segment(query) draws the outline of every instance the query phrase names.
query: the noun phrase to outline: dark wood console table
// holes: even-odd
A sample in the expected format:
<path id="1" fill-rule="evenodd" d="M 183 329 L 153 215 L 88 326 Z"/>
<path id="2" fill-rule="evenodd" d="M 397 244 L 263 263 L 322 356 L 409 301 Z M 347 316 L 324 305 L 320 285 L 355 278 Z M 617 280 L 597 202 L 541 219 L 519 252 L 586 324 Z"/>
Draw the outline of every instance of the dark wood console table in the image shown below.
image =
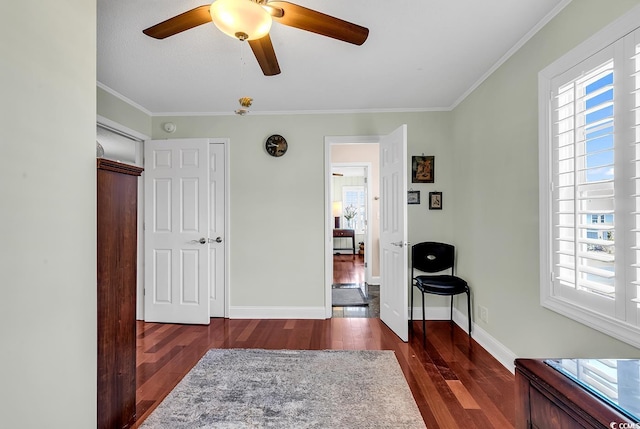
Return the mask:
<path id="1" fill-rule="evenodd" d="M 355 249 L 356 249 L 355 244 L 355 231 L 352 229 L 333 229 L 333 237 L 336 238 L 351 238 L 353 254 L 355 255 L 356 254 Z M 349 250 L 349 248 L 334 248 L 334 250 Z"/>
<path id="2" fill-rule="evenodd" d="M 589 377 L 588 370 L 581 370 L 582 366 L 578 361 L 596 361 L 594 360 L 561 360 L 515 359 L 516 401 L 516 429 L 543 428 L 605 428 L 620 427 L 620 423 L 640 423 L 640 417 L 636 421 L 637 411 L 637 398 L 640 393 L 637 375 L 634 382 L 637 386 L 631 386 L 631 391 L 623 391 L 622 387 L 617 389 L 617 403 L 591 388 L 590 384 L 596 385 L 597 381 Z M 564 361 L 570 361 L 580 367 L 574 376 L 571 372 L 563 369 Z M 629 382 L 623 371 L 617 377 L 616 386 Z M 614 359 L 608 361 L 615 363 L 621 362 L 625 365 L 637 365 L 638 361 L 618 361 Z M 622 403 L 625 398 L 634 405 L 631 413 Z M 631 373 L 638 373 L 637 366 Z"/>

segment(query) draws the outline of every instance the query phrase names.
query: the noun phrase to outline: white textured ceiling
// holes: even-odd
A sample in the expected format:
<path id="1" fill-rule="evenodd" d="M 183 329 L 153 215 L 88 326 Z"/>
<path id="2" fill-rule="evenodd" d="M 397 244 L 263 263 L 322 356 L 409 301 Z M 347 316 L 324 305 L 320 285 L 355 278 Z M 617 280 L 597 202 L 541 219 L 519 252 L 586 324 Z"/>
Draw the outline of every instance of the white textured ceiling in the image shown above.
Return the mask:
<path id="1" fill-rule="evenodd" d="M 462 99 L 511 49 L 571 0 L 398 0 L 392 1 L 366 0 L 299 0 L 294 3 L 370 28 L 369 38 L 361 47 L 274 23 L 270 34 L 282 73 L 268 78 L 263 75 L 248 45 L 224 35 L 211 22 L 163 40 L 157 40 L 144 35 L 141 30 L 206 2 L 198 0 L 98 0 L 98 38 L 97 78 L 99 85 L 132 101 L 153 114 L 228 114 L 238 107 L 238 98 L 245 95 L 254 98 L 251 113 L 310 111 L 375 111 L 449 109 Z"/>

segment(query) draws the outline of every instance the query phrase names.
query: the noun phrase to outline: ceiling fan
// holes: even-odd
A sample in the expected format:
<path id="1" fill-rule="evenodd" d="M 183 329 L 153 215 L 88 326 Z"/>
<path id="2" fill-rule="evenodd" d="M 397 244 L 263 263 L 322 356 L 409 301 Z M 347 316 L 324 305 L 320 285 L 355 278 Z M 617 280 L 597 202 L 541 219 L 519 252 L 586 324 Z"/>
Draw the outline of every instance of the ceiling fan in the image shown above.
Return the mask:
<path id="1" fill-rule="evenodd" d="M 293 27 L 357 45 L 361 45 L 366 41 L 369 32 L 367 28 L 285 1 L 253 0 L 216 0 L 212 4 L 202 5 L 143 30 L 144 34 L 157 39 L 162 39 L 212 21 L 224 33 L 242 41 L 247 40 L 264 74 L 270 76 L 279 74 L 280 70 L 274 49 L 269 34 L 272 20 L 288 26 Z"/>

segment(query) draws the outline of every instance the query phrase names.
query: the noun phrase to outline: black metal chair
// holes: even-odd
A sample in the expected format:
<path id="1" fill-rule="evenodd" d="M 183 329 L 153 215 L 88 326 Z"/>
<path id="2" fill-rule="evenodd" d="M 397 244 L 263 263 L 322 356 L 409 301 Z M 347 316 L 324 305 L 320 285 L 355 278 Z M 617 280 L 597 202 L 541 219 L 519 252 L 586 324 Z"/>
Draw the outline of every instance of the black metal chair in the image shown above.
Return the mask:
<path id="1" fill-rule="evenodd" d="M 468 321 L 468 332 L 470 337 L 472 323 L 471 314 L 470 289 L 466 281 L 454 275 L 455 255 L 455 247 L 449 244 L 436 242 L 422 242 L 412 246 L 412 267 L 411 271 L 412 285 L 418 288 L 422 294 L 422 318 L 423 336 L 426 340 L 425 321 L 425 293 L 440 295 L 451 296 L 451 320 L 453 320 L 453 296 L 463 293 L 467 293 Z M 411 296 L 411 326 L 413 326 L 413 286 Z M 431 273 L 437 273 L 450 269 L 451 275 L 439 274 L 435 276 Z M 414 276 L 415 270 L 431 274 Z"/>

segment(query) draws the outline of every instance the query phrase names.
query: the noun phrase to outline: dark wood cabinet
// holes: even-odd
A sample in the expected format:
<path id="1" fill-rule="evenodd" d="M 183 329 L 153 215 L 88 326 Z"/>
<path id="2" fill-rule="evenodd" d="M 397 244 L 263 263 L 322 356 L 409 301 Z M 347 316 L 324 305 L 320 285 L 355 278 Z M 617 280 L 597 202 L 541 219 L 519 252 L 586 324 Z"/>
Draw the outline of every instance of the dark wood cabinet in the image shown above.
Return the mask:
<path id="1" fill-rule="evenodd" d="M 141 168 L 105 159 L 97 159 L 97 337 L 98 341 L 97 384 L 98 429 L 117 429 L 130 427 L 135 422 L 136 358 L 136 285 L 137 259 L 137 195 L 138 177 L 143 172 Z"/>
<path id="2" fill-rule="evenodd" d="M 516 429 L 543 428 L 563 429 L 576 428 L 611 428 L 612 423 L 632 422 L 631 420 L 600 398 L 588 391 L 569 377 L 546 364 L 543 360 L 531 359 L 516 359 L 515 363 L 516 399 Z"/>
<path id="3" fill-rule="evenodd" d="M 334 250 L 352 250 L 354 255 L 356 254 L 355 245 L 355 231 L 352 229 L 333 229 L 333 238 L 350 238 L 352 244 L 351 248 L 340 248 L 334 247 Z"/>

